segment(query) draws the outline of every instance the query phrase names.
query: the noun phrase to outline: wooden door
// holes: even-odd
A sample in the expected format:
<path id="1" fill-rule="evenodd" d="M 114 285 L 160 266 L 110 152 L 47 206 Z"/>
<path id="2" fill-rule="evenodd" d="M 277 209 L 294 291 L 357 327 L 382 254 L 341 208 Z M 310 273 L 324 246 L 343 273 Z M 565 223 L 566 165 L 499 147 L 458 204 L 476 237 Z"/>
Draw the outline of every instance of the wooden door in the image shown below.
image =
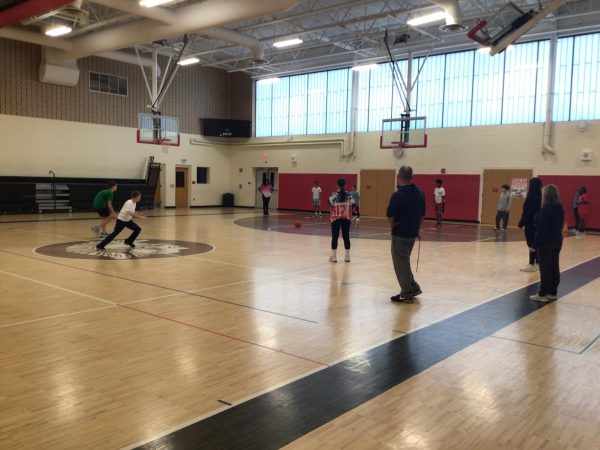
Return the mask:
<path id="1" fill-rule="evenodd" d="M 361 215 L 373 217 L 385 217 L 389 199 L 395 188 L 395 170 L 361 170 L 360 177 L 360 190 L 361 196 L 360 203 Z"/>
<path id="2" fill-rule="evenodd" d="M 495 218 L 497 210 L 497 204 L 502 185 L 506 184 L 513 187 L 513 180 L 526 179 L 528 183 L 532 176 L 532 169 L 505 169 L 491 170 L 485 169 L 483 176 L 482 205 L 481 216 L 481 224 L 495 225 Z M 524 201 L 524 197 L 513 197 L 510 211 L 509 222 L 509 226 L 516 226 L 520 218 Z"/>
<path id="3" fill-rule="evenodd" d="M 181 208 L 188 208 L 188 196 L 189 174 L 189 169 L 186 167 L 176 167 L 176 207 Z"/>

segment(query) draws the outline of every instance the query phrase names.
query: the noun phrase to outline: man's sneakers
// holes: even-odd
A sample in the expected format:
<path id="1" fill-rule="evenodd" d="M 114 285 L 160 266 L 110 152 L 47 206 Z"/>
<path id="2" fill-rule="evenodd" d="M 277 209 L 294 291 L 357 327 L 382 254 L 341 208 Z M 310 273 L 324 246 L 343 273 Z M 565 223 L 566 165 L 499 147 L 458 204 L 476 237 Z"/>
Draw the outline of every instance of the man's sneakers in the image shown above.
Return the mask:
<path id="1" fill-rule="evenodd" d="M 539 266 L 538 266 L 534 264 L 527 264 L 527 265 L 519 269 L 520 271 L 525 272 L 535 272 L 539 271 Z"/>
<path id="2" fill-rule="evenodd" d="M 399 294 L 391 297 L 390 300 L 394 302 L 405 303 L 411 304 L 414 303 L 414 298 L 422 294 L 422 290 L 418 289 L 414 292 L 403 294 Z"/>
<path id="3" fill-rule="evenodd" d="M 555 301 L 558 299 L 557 295 L 550 294 L 544 295 L 539 295 L 539 293 L 537 294 L 531 295 L 529 298 L 534 301 L 536 301 L 546 303 L 551 301 Z"/>
<path id="4" fill-rule="evenodd" d="M 350 255 L 346 255 L 345 258 L 345 262 L 349 262 L 351 261 L 350 259 Z"/>
<path id="5" fill-rule="evenodd" d="M 329 262 L 337 263 L 337 257 L 333 255 L 329 257 Z"/>
<path id="6" fill-rule="evenodd" d="M 96 244 L 96 249 L 99 250 L 104 250 L 105 248 L 105 247 L 99 244 L 97 246 Z"/>

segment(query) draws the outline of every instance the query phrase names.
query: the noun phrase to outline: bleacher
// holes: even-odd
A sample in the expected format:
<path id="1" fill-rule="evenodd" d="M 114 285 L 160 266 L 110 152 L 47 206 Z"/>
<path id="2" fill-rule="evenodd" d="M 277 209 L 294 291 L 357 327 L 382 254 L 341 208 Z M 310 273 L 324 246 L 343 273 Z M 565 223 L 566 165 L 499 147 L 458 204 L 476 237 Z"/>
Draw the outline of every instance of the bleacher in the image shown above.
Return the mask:
<path id="1" fill-rule="evenodd" d="M 95 195 L 101 190 L 106 188 L 107 179 L 46 177 L 0 177 L 0 213 L 29 213 L 77 211 L 93 211 L 92 204 Z M 149 158 L 146 179 L 114 179 L 119 185 L 114 197 L 114 207 L 118 210 L 126 200 L 130 198 L 131 191 L 141 191 L 142 198 L 136 209 L 145 210 L 154 209 L 154 199 L 160 173 L 160 164 L 154 163 L 153 158 Z M 58 202 L 62 207 L 55 210 L 47 208 L 48 202 L 41 208 L 40 195 L 37 188 L 42 184 L 57 186 L 53 191 L 61 193 Z M 66 186 L 67 189 L 57 189 L 58 186 Z M 52 201 L 46 197 L 45 200 Z"/>

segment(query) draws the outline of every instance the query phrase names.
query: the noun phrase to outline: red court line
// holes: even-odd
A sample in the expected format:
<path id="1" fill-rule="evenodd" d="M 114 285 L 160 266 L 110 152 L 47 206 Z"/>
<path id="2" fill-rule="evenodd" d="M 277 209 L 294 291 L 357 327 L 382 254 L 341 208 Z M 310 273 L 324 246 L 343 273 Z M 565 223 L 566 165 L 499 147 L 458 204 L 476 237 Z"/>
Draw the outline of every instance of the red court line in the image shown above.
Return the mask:
<path id="1" fill-rule="evenodd" d="M 326 367 L 330 367 L 330 365 L 301 356 L 287 352 L 243 339 L 201 327 L 185 322 L 163 316 L 125 305 L 119 304 L 117 306 L 141 313 L 149 315 L 160 319 L 165 320 L 196 329 L 227 338 L 259 347 L 297 358 L 316 364 L 321 365 Z"/>

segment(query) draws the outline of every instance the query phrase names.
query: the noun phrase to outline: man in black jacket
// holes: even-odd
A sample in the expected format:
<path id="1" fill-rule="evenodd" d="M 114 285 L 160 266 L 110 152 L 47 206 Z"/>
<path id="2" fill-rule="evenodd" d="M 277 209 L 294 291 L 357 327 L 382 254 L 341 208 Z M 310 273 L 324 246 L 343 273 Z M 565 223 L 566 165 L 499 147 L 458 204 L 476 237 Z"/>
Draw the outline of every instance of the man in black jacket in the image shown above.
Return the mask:
<path id="1" fill-rule="evenodd" d="M 413 303 L 415 297 L 422 293 L 420 286 L 415 280 L 410 265 L 410 256 L 416 239 L 419 235 L 419 231 L 425 214 L 425 201 L 423 192 L 412 183 L 413 171 L 410 166 L 402 166 L 399 170 L 397 177 L 397 191 L 391 196 L 386 215 L 391 226 L 392 238 L 391 251 L 394 268 L 401 290 L 400 294 L 390 297 L 392 301 L 407 303 Z"/>

